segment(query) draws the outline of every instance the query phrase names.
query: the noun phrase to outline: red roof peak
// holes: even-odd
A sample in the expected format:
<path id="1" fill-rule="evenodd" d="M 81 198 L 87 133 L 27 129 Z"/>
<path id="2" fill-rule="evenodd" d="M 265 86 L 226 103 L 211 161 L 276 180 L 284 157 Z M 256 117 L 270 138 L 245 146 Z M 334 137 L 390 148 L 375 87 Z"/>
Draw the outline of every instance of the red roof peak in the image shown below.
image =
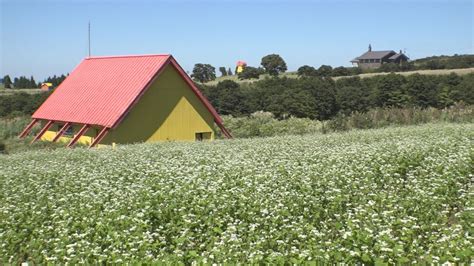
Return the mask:
<path id="1" fill-rule="evenodd" d="M 141 55 L 121 55 L 103 56 L 96 56 L 86 57 L 85 60 L 94 59 L 101 59 L 120 58 L 124 58 L 143 57 L 169 57 L 172 55 L 170 54 L 145 54 Z"/>
<path id="2" fill-rule="evenodd" d="M 36 111 L 31 117 L 37 119 L 82 124 L 103 126 L 109 128 L 115 128 L 167 65 L 172 65 L 214 117 L 215 122 L 222 128 L 222 120 L 215 110 L 172 56 L 168 54 L 154 55 L 136 55 L 93 57 L 84 59 Z M 109 59 L 107 60 L 91 60 L 93 59 Z"/>

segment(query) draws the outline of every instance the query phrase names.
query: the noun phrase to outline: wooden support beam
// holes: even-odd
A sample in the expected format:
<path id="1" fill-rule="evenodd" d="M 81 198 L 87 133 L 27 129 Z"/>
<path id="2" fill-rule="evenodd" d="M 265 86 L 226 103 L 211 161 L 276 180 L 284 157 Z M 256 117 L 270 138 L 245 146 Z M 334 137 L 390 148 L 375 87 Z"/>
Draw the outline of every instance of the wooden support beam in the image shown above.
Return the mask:
<path id="1" fill-rule="evenodd" d="M 71 125 L 70 121 L 69 123 L 68 121 L 67 123 L 63 125 L 63 126 L 57 133 L 57 134 L 52 141 L 52 142 L 56 142 L 68 129 Z"/>
<path id="2" fill-rule="evenodd" d="M 44 134 L 51 126 L 54 122 L 55 121 L 49 120 L 46 124 L 41 130 L 34 138 L 31 142 L 30 144 L 34 143 L 35 142 L 41 138 Z"/>
<path id="3" fill-rule="evenodd" d="M 104 127 L 96 137 L 92 143 L 90 144 L 89 148 L 91 148 L 98 144 L 107 134 L 109 130 L 109 128 L 105 127 Z"/>
<path id="4" fill-rule="evenodd" d="M 222 127 L 222 129 L 224 133 L 228 139 L 233 139 L 233 137 L 229 131 L 224 127 Z"/>
<path id="5" fill-rule="evenodd" d="M 80 138 L 90 127 L 90 125 L 86 124 L 85 124 L 74 137 L 67 146 L 68 147 L 72 147 Z"/>
<path id="6" fill-rule="evenodd" d="M 231 139 L 233 138 L 229 131 L 223 126 L 223 124 L 216 121 L 217 126 L 218 125 L 222 132 L 225 136 L 226 138 Z"/>
<path id="7" fill-rule="evenodd" d="M 18 137 L 21 139 L 22 138 L 26 137 L 30 132 L 33 127 L 39 120 L 35 118 L 24 128 L 24 129 L 20 134 Z"/>

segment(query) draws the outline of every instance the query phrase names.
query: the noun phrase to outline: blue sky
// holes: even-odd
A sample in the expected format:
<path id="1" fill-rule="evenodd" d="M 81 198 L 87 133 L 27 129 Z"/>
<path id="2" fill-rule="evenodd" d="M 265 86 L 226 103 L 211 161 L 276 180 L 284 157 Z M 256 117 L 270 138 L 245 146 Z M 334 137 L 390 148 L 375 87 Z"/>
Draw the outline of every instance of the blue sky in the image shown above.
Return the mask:
<path id="1" fill-rule="evenodd" d="M 9 74 L 13 76 L 32 75 L 41 80 L 50 75 L 70 72 L 87 54 L 87 24 L 90 19 L 92 26 L 92 55 L 150 54 L 157 53 L 172 53 L 187 71 L 191 71 L 194 63 L 209 63 L 216 67 L 223 66 L 234 68 L 236 60 L 244 60 L 254 66 L 259 65 L 262 56 L 272 53 L 279 53 L 287 63 L 290 71 L 306 64 L 318 67 L 322 64 L 350 66 L 350 60 L 366 51 L 368 44 L 372 44 L 373 50 L 395 50 L 406 49 L 407 54 L 413 59 L 432 55 L 474 54 L 473 41 L 473 1 L 452 0 L 384 1 L 355 0 L 317 1 L 272 1 L 266 0 L 244 1 L 179 1 L 90 1 L 43 1 L 1 0 L 1 56 L 0 75 Z"/>

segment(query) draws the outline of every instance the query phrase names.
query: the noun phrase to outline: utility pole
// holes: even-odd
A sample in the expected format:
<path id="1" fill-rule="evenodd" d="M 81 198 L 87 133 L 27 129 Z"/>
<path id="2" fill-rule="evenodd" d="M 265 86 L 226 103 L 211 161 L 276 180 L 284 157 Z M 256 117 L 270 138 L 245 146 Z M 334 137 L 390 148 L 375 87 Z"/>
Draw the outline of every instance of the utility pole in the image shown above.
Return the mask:
<path id="1" fill-rule="evenodd" d="M 91 29 L 90 25 L 90 21 L 89 20 L 88 27 L 88 54 L 90 58 L 91 56 L 91 46 L 90 31 L 90 27 Z"/>

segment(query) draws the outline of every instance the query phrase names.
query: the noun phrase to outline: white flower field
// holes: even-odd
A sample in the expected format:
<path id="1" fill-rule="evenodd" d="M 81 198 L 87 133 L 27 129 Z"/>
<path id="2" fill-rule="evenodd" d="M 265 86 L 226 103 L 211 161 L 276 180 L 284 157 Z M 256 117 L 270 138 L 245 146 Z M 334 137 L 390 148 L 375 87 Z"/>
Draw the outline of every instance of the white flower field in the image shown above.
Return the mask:
<path id="1" fill-rule="evenodd" d="M 359 263 L 415 263 L 472 262 L 474 243 L 474 203 L 473 198 L 474 124 L 428 124 L 428 125 L 360 131 L 337 134 L 295 136 L 196 143 L 172 143 L 132 145 L 113 148 L 39 151 L 0 157 L 0 264 L 28 262 L 33 263 L 155 262 L 212 263 L 236 262 L 299 263 L 306 261 Z"/>

